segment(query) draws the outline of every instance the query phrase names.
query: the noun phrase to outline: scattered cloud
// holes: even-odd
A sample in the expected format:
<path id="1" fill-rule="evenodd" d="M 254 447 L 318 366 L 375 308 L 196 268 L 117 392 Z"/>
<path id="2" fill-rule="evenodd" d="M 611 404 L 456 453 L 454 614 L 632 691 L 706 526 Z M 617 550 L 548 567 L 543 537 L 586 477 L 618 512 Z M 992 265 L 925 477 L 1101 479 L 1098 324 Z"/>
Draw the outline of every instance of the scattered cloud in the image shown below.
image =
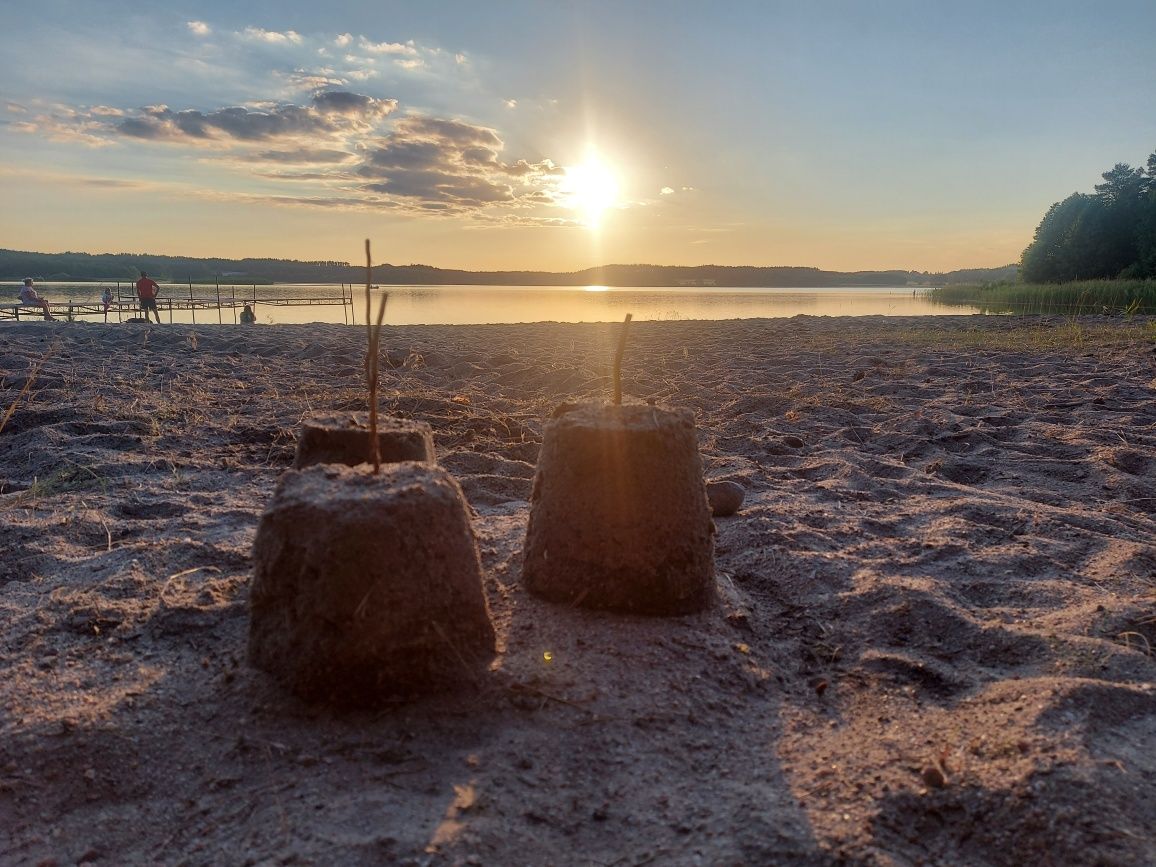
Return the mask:
<path id="1" fill-rule="evenodd" d="M 78 180 L 79 185 L 101 188 L 124 189 L 146 189 L 148 185 L 137 181 L 111 178 L 83 178 Z"/>
<path id="2" fill-rule="evenodd" d="M 109 121 L 91 116 L 66 111 L 60 112 L 38 114 L 27 119 L 10 123 L 9 130 L 23 134 L 37 136 L 52 142 L 67 144 L 75 144 L 90 148 L 104 148 L 112 145 L 108 132 Z"/>
<path id="3" fill-rule="evenodd" d="M 160 103 L 146 106 L 7 104 L 7 129 L 57 143 L 108 148 L 125 154 L 150 147 L 150 161 L 196 155 L 200 164 L 228 174 L 204 194 L 232 201 L 252 201 L 292 206 L 401 211 L 417 215 L 466 217 L 483 225 L 575 226 L 569 214 L 562 218 L 557 188 L 564 171 L 549 159 L 510 156 L 499 130 L 468 116 L 478 110 L 479 90 L 467 55 L 409 40 L 382 41 L 354 33 L 305 35 L 250 26 L 240 30 L 221 30 L 204 21 L 188 20 L 185 27 L 217 61 L 204 83 L 241 83 L 247 88 L 233 105 L 225 100 L 182 106 Z M 412 84 L 415 99 L 433 105 L 461 104 L 464 116 L 442 116 L 432 111 L 400 113 L 398 100 L 380 91 L 386 87 L 404 89 Z M 486 98 L 480 105 L 492 113 L 519 108 L 519 100 Z M 77 180 L 95 186 L 130 186 L 129 180 Z M 290 194 L 271 197 L 266 190 L 280 182 Z M 315 196 L 295 194 L 309 183 Z M 447 91 L 465 102 L 444 98 Z"/>
<path id="4" fill-rule="evenodd" d="M 362 36 L 358 43 L 361 49 L 372 54 L 402 55 L 409 57 L 416 57 L 418 52 L 412 40 L 405 43 L 373 42 Z M 344 45 L 349 43 L 339 43 Z"/>
<path id="5" fill-rule="evenodd" d="M 339 75 L 331 68 L 327 67 L 313 70 L 298 68 L 289 73 L 278 73 L 279 77 L 287 79 L 294 90 L 300 92 L 314 92 L 322 89 L 342 87 L 347 85 L 348 81 Z"/>
<path id="6" fill-rule="evenodd" d="M 283 32 L 271 31 L 256 27 L 247 27 L 241 34 L 244 39 L 275 45 L 300 45 L 303 40 L 301 35 L 291 30 Z"/>
<path id="7" fill-rule="evenodd" d="M 660 195 L 667 196 L 674 194 L 674 189 L 668 186 L 663 186 L 660 191 Z"/>

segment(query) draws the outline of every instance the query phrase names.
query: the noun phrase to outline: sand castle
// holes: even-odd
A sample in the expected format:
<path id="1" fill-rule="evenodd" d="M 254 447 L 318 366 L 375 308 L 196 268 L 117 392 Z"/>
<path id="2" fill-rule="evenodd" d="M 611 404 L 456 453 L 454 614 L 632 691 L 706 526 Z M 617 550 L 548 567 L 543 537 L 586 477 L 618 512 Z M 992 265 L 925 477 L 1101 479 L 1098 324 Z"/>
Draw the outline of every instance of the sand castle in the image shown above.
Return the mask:
<path id="1" fill-rule="evenodd" d="M 396 695 L 453 687 L 476 677 L 493 657 L 496 639 L 481 586 L 481 567 L 468 511 L 460 487 L 446 471 L 436 466 L 429 424 L 377 416 L 378 349 L 387 296 L 381 301 L 376 326 L 369 329 L 367 356 L 368 414 L 313 416 L 304 422 L 292 469 L 282 477 L 260 521 L 254 545 L 254 573 L 250 596 L 249 660 L 306 700 L 345 706 L 371 706 Z M 366 240 L 368 305 L 369 244 Z"/>
<path id="2" fill-rule="evenodd" d="M 254 546 L 254 572 L 250 595 L 249 660 L 306 700 L 350 706 L 372 705 L 385 698 L 467 682 L 488 664 L 494 653 L 494 634 L 482 590 L 479 558 L 461 489 L 445 470 L 427 464 L 404 462 L 384 466 L 380 475 L 344 465 L 320 465 L 286 472 L 260 522 Z"/>
<path id="3" fill-rule="evenodd" d="M 714 599 L 713 528 L 705 491 L 692 414 L 685 410 L 670 410 L 644 405 L 567 407 L 546 425 L 533 488 L 522 575 L 526 589 L 550 601 L 640 614 L 673 615 L 700 611 Z"/>
<path id="4" fill-rule="evenodd" d="M 625 316 L 613 365 L 613 402 L 609 404 L 562 405 L 545 428 L 533 486 L 522 573 L 526 588 L 546 600 L 592 608 L 653 615 L 679 615 L 703 610 L 714 599 L 713 524 L 705 490 L 693 416 L 689 411 L 621 403 L 621 366 L 631 315 Z"/>

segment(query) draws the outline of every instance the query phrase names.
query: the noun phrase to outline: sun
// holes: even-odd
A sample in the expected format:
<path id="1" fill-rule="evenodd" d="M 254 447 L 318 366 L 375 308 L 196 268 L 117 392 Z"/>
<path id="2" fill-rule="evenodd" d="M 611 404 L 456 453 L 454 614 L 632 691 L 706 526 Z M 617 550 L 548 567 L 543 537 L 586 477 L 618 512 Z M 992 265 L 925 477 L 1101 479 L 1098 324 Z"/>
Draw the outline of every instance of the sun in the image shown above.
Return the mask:
<path id="1" fill-rule="evenodd" d="M 619 183 L 615 174 L 607 165 L 597 158 L 588 158 L 585 162 L 579 165 L 567 167 L 558 188 L 564 206 L 580 212 L 585 224 L 592 227 L 599 226 L 604 211 L 615 206 L 619 200 Z"/>

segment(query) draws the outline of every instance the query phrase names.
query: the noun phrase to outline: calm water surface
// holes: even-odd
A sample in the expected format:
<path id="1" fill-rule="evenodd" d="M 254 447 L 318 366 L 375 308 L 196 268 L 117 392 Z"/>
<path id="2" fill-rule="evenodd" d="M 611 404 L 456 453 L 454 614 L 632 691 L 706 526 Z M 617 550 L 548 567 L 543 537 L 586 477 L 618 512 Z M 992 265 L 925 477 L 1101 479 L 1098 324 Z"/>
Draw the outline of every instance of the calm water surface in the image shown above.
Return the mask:
<path id="1" fill-rule="evenodd" d="M 745 289 L 677 287 L 655 288 L 465 286 L 392 286 L 374 291 L 374 303 L 385 288 L 390 293 L 385 321 L 390 324 L 467 324 L 535 322 L 544 321 L 583 322 L 620 321 L 629 311 L 635 320 L 705 320 L 790 317 L 800 314 L 820 316 L 915 315 L 954 315 L 980 312 L 975 308 L 934 305 L 925 291 L 907 288 Z M 255 304 L 259 324 L 318 322 L 365 324 L 364 289 L 357 287 L 353 306 L 278 306 Z M 294 299 L 341 296 L 340 285 L 280 285 L 221 287 L 222 296 Z M 100 287 L 45 283 L 41 286 L 42 294 L 54 301 L 96 302 Z M 171 322 L 234 323 L 237 310 L 172 310 Z M 188 299 L 190 292 L 188 285 L 162 285 L 162 321 L 170 321 L 170 312 L 164 309 L 165 297 Z M 217 295 L 214 287 L 193 286 L 192 297 L 213 300 Z M 121 316 L 136 315 L 125 310 Z M 102 320 L 101 316 L 83 318 Z"/>

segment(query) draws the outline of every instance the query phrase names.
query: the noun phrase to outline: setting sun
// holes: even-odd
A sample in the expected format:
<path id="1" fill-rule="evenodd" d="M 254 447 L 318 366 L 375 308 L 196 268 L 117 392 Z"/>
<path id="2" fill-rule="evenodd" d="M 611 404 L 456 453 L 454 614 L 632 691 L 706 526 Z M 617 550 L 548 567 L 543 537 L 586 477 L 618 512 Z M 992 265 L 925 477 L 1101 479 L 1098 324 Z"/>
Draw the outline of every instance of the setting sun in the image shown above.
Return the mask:
<path id="1" fill-rule="evenodd" d="M 596 158 L 591 158 L 581 165 L 566 167 L 566 173 L 559 186 L 559 191 L 563 196 L 563 205 L 581 212 L 583 222 L 590 226 L 598 226 L 605 210 L 616 205 L 619 200 L 619 185 L 617 177 L 606 165 Z"/>

